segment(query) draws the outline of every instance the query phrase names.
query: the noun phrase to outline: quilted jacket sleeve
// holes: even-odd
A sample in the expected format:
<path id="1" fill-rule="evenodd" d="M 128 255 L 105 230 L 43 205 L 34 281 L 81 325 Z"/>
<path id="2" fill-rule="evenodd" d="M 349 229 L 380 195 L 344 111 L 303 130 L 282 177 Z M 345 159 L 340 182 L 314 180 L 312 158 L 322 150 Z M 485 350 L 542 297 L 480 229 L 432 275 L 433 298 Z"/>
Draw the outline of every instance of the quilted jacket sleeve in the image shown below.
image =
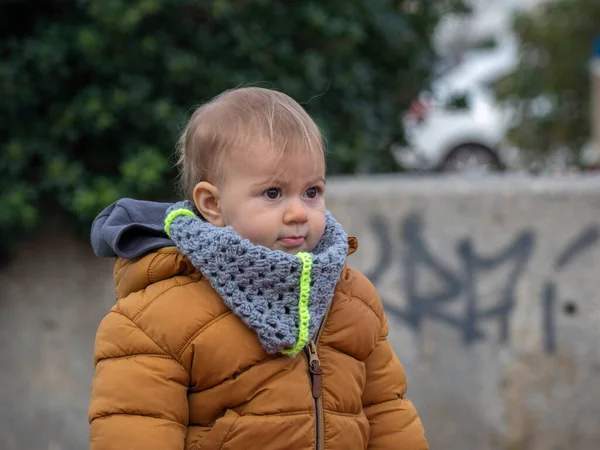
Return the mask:
<path id="1" fill-rule="evenodd" d="M 188 421 L 188 408 L 187 391 L 189 383 L 188 373 L 178 361 L 174 359 L 164 347 L 153 340 L 135 323 L 115 308 L 102 320 L 97 333 L 94 353 L 96 367 L 89 411 L 91 450 L 154 450 L 182 450 L 185 445 L 186 428 Z"/>
<path id="2" fill-rule="evenodd" d="M 381 333 L 375 348 L 366 361 L 366 385 L 363 395 L 363 407 L 370 424 L 370 433 L 369 450 L 391 449 L 402 450 L 427 450 L 428 446 L 424 433 L 424 428 L 414 406 L 405 396 L 407 386 L 405 372 L 387 339 L 388 331 L 388 325 L 379 296 L 371 285 L 372 290 L 373 308 L 381 319 Z"/>

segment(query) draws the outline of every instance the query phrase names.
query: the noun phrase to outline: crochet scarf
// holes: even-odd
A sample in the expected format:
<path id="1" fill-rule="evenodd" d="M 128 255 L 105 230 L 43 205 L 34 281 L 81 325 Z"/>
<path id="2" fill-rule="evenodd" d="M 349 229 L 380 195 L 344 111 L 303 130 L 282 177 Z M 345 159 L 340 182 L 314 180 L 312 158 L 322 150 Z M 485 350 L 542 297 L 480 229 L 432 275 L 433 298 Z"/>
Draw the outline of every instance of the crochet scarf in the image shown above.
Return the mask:
<path id="1" fill-rule="evenodd" d="M 331 301 L 344 264 L 348 249 L 347 235 L 328 210 L 324 235 L 312 252 L 293 255 L 253 244 L 248 240 L 241 237 L 230 227 L 216 227 L 201 218 L 192 202 L 186 201 L 174 204 L 167 211 L 165 222 L 165 231 L 181 252 L 202 272 L 230 310 L 255 332 L 262 347 L 271 355 L 280 352 L 293 356 L 302 351 L 318 330 Z"/>

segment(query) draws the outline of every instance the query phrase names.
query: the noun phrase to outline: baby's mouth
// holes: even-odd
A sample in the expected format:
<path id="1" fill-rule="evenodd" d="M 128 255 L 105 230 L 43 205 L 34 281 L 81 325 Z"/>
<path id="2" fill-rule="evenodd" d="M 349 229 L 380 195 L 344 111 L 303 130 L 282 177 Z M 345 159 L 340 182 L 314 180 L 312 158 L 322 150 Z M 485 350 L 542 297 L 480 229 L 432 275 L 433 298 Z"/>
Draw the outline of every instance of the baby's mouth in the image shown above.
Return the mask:
<path id="1" fill-rule="evenodd" d="M 301 245 L 305 242 L 305 238 L 302 236 L 289 236 L 291 237 L 281 238 L 278 240 L 283 243 L 285 245 L 291 247 L 297 247 Z"/>

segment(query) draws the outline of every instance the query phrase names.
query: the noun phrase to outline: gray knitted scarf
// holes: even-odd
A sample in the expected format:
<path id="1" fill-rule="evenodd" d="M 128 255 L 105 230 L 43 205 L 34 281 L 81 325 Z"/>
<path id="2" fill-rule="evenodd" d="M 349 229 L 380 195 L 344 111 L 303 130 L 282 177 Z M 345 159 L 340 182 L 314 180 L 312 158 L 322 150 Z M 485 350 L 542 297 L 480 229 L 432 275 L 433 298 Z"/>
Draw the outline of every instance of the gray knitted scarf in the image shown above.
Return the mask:
<path id="1" fill-rule="evenodd" d="M 200 270 L 233 313 L 257 334 L 260 344 L 268 353 L 273 354 L 280 352 L 294 356 L 303 349 L 316 333 L 331 301 L 344 264 L 348 249 L 347 234 L 328 211 L 324 235 L 311 253 L 300 253 L 293 255 L 252 244 L 249 240 L 241 238 L 231 227 L 216 227 L 202 219 L 191 201 L 175 203 L 167 211 L 165 230 L 181 252 Z"/>

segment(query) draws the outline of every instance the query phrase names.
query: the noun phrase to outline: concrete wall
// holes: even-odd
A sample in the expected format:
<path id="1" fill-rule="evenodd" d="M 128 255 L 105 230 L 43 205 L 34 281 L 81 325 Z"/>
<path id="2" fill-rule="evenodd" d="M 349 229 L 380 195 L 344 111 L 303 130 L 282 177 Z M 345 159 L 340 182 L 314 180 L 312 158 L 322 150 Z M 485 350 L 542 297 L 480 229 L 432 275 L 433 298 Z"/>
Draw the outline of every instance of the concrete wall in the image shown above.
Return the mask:
<path id="1" fill-rule="evenodd" d="M 600 305 L 598 301 L 600 256 L 600 179 L 541 180 L 490 178 L 477 180 L 437 179 L 368 178 L 331 181 L 328 187 L 328 205 L 350 234 L 358 236 L 360 247 L 350 263 L 368 274 L 380 290 L 386 306 L 391 327 L 390 338 L 410 377 L 408 394 L 420 411 L 432 449 L 597 449 L 600 445 L 600 352 Z M 23 245 L 16 261 L 0 272 L 0 440 L 2 449 L 67 450 L 87 448 L 87 406 L 92 370 L 91 359 L 95 328 L 113 302 L 110 261 L 95 259 L 87 245 L 49 234 Z"/>

